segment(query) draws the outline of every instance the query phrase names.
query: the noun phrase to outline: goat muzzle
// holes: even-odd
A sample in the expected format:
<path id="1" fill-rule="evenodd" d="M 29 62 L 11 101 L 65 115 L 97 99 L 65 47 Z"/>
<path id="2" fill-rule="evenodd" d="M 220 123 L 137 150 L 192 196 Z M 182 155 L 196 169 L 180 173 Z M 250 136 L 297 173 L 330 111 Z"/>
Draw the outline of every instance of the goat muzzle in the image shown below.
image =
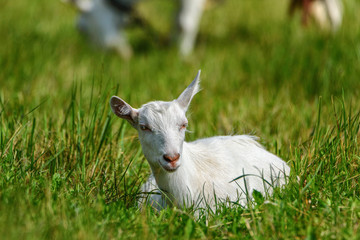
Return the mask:
<path id="1" fill-rule="evenodd" d="M 176 162 L 180 157 L 180 154 L 178 153 L 173 155 L 165 154 L 163 156 L 164 160 L 170 163 L 172 162 Z"/>

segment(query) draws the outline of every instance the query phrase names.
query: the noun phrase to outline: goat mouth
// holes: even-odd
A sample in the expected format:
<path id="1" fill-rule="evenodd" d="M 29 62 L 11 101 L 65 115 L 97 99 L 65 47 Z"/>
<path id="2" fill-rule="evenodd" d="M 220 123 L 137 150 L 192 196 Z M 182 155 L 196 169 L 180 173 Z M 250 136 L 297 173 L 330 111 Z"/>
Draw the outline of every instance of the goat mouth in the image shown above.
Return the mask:
<path id="1" fill-rule="evenodd" d="M 175 172 L 177 169 L 176 168 L 174 169 L 163 168 L 168 172 Z"/>
<path id="2" fill-rule="evenodd" d="M 165 171 L 170 172 L 174 172 L 178 169 L 179 165 L 176 166 L 162 165 L 162 167 Z"/>

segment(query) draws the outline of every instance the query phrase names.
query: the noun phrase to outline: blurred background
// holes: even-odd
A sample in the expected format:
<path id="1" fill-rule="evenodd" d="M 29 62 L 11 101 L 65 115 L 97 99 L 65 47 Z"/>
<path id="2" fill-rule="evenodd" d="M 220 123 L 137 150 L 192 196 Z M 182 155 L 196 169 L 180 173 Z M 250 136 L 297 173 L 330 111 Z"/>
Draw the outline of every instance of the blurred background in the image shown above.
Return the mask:
<path id="1" fill-rule="evenodd" d="M 309 24 L 306 28 L 301 25 L 301 15 L 298 11 L 292 19 L 288 14 L 289 1 L 255 1 L 211 1 L 206 5 L 200 25 L 198 37 L 193 53 L 184 60 L 179 55 L 176 45 L 164 45 L 164 39 L 171 35 L 177 3 L 173 1 L 150 0 L 140 2 L 137 6 L 137 11 L 155 34 L 149 34 L 149 29 L 130 25 L 125 31 L 135 54 L 130 60 L 125 61 L 115 53 L 98 49 L 76 30 L 75 23 L 77 12 L 70 4 L 65 4 L 59 1 L 39 1 L 28 6 L 20 1 L 2 1 L 0 29 L 1 33 L 0 60 L 1 71 L 0 76 L 2 98 L 10 103 L 17 102 L 24 107 L 30 104 L 35 106 L 46 99 L 40 111 L 49 111 L 61 119 L 60 108 L 67 102 L 74 85 L 81 86 L 81 98 L 85 101 L 92 94 L 117 94 L 121 97 L 129 100 L 135 106 L 154 99 L 170 100 L 177 96 L 194 77 L 197 70 L 202 69 L 203 86 L 204 90 L 195 100 L 199 110 L 194 111 L 194 119 L 205 118 L 204 122 L 214 124 L 214 129 L 221 129 L 225 132 L 232 131 L 233 122 L 244 121 L 240 129 L 254 121 L 251 128 L 258 126 L 265 121 L 269 113 L 259 113 L 270 109 L 264 106 L 280 103 L 276 108 L 291 108 L 295 118 L 299 117 L 294 108 L 304 108 L 303 104 L 312 104 L 321 96 L 329 100 L 331 96 L 344 96 L 349 100 L 357 101 L 359 85 L 358 77 L 360 69 L 359 60 L 360 53 L 358 1 L 344 1 L 344 15 L 342 27 L 334 34 L 320 30 L 316 24 Z M 284 114 L 282 125 L 293 122 L 288 110 L 279 110 L 275 115 Z M 311 113 L 304 112 L 303 122 Z M 209 129 L 207 125 L 204 129 L 197 129 L 197 133 Z"/>

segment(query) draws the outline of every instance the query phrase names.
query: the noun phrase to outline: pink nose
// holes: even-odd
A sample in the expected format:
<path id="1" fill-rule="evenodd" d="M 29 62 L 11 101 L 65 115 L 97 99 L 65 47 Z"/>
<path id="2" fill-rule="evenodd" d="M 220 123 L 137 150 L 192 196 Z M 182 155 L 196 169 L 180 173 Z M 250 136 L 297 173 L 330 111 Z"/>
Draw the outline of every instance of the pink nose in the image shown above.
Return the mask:
<path id="1" fill-rule="evenodd" d="M 178 153 L 172 156 L 167 154 L 165 154 L 163 156 L 164 160 L 168 162 L 174 162 L 178 160 L 180 156 L 180 154 Z"/>

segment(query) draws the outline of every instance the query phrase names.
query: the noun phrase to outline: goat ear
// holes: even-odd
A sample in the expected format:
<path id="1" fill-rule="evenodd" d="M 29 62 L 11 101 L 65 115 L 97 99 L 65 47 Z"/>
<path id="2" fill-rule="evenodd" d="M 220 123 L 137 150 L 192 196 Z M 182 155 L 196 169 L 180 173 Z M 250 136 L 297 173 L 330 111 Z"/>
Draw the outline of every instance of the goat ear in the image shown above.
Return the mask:
<path id="1" fill-rule="evenodd" d="M 115 114 L 119 117 L 125 119 L 126 119 L 135 129 L 138 121 L 138 110 L 133 108 L 127 103 L 123 100 L 116 96 L 112 96 L 110 100 L 110 105 L 113 112 Z"/>
<path id="2" fill-rule="evenodd" d="M 200 83 L 200 76 L 201 70 L 199 70 L 195 78 L 192 82 L 181 94 L 177 99 L 178 104 L 186 111 L 194 95 L 198 92 L 199 92 L 200 88 L 199 81 Z"/>

